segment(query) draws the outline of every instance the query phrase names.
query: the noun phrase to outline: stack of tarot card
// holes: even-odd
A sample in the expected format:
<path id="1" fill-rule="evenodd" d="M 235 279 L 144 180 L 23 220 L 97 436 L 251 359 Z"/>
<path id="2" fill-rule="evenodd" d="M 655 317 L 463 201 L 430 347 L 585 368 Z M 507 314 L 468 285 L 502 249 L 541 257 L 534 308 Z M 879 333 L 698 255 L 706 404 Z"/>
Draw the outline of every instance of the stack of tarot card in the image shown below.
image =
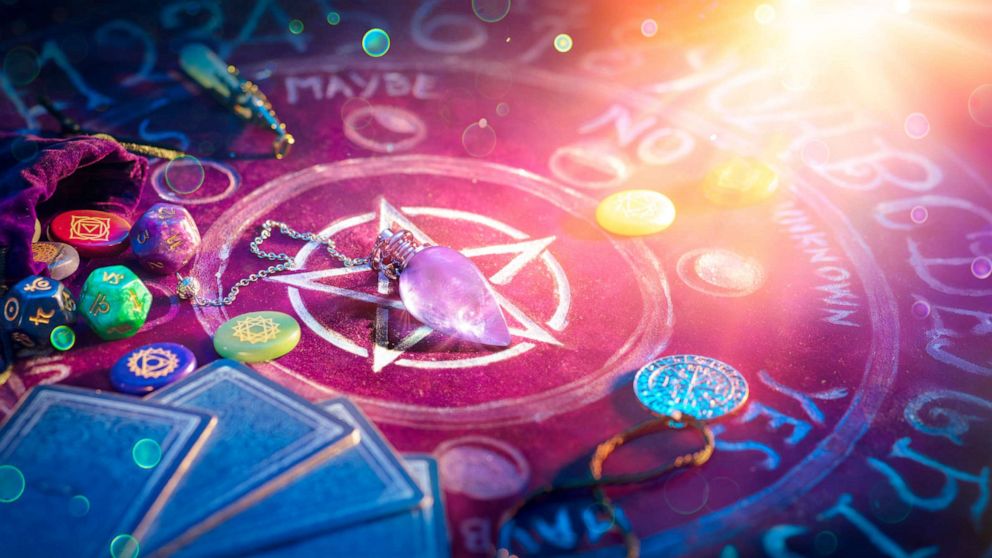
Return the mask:
<path id="1" fill-rule="evenodd" d="M 399 456 L 360 410 L 344 397 L 314 405 L 237 362 L 221 360 L 199 370 L 183 380 L 142 399 L 68 387 L 46 386 L 32 389 L 0 430 L 0 556 L 14 557 L 174 556 L 178 557 L 403 556 L 447 556 L 449 547 L 436 463 L 427 456 Z"/>

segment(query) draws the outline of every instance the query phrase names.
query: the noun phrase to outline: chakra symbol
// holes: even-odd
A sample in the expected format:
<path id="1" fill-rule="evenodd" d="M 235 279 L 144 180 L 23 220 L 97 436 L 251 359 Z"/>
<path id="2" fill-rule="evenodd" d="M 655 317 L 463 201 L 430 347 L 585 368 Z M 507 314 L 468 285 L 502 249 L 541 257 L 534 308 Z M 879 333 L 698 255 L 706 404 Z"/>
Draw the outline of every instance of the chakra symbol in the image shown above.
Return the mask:
<path id="1" fill-rule="evenodd" d="M 152 379 L 166 376 L 177 369 L 179 365 L 179 361 L 177 355 L 169 350 L 155 347 L 151 347 L 136 352 L 129 358 L 127 366 L 130 371 L 138 377 Z"/>
<path id="2" fill-rule="evenodd" d="M 693 355 L 675 355 L 656 360 L 639 370 L 634 381 L 634 390 L 641 403 L 654 413 L 678 419 L 679 415 L 684 414 L 700 420 L 712 420 L 733 412 L 743 405 L 748 396 L 748 385 L 744 377 L 730 365 L 711 358 Z"/>
<path id="3" fill-rule="evenodd" d="M 70 225 L 70 234 L 69 238 L 75 240 L 100 241 L 108 241 L 110 233 L 110 218 L 72 215 Z"/>
<path id="4" fill-rule="evenodd" d="M 279 331 L 279 325 L 270 318 L 259 316 L 249 316 L 236 321 L 233 328 L 233 335 L 243 342 L 254 345 L 275 339 Z"/>

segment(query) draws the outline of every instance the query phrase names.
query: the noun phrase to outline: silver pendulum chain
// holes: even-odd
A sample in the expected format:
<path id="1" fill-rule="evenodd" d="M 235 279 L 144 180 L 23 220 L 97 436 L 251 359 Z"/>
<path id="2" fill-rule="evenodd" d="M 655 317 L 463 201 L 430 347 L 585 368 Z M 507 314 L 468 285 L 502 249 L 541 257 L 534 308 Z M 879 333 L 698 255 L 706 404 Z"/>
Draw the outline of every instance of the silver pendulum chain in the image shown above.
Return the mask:
<path id="1" fill-rule="evenodd" d="M 190 276 L 184 277 L 177 273 L 178 284 L 177 293 L 180 299 L 189 300 L 196 306 L 226 306 L 232 304 L 238 295 L 240 289 L 271 275 L 296 268 L 294 258 L 284 253 L 267 252 L 261 249 L 261 244 L 271 236 L 273 228 L 278 228 L 279 232 L 292 239 L 313 242 L 325 246 L 328 253 L 339 261 L 346 267 L 352 267 L 370 263 L 368 258 L 351 258 L 339 251 L 334 241 L 324 236 L 308 232 L 298 232 L 282 222 L 268 220 L 263 223 L 260 233 L 249 245 L 250 251 L 260 259 L 283 262 L 259 270 L 241 279 L 232 286 L 227 295 L 216 299 L 204 299 L 199 296 L 200 285 L 196 279 Z"/>

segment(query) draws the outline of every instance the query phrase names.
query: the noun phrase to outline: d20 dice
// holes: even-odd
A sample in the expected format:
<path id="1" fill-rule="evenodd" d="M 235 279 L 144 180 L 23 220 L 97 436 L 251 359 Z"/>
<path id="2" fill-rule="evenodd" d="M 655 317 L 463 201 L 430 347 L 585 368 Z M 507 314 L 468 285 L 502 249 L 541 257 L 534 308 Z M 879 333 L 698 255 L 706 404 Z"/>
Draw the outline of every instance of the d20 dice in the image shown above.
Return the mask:
<path id="1" fill-rule="evenodd" d="M 131 230 L 131 239 L 132 249 L 142 265 L 149 270 L 160 273 L 173 273 L 181 268 L 192 259 L 199 247 L 201 239 L 198 229 L 190 213 L 183 207 L 165 203 L 159 203 L 152 206 L 140 217 Z"/>
<path id="2" fill-rule="evenodd" d="M 54 331 L 61 326 L 71 326 L 76 320 L 76 303 L 68 289 L 58 280 L 37 276 L 30 276 L 16 284 L 4 299 L 3 310 L 3 326 L 16 346 L 34 349 L 46 349 L 52 346 L 51 337 Z M 68 348 L 61 342 L 56 344 L 56 348 Z"/>
<path id="3" fill-rule="evenodd" d="M 141 280 L 127 267 L 118 265 L 94 269 L 85 281 L 80 299 L 80 309 L 84 318 L 91 328 L 104 340 L 122 339 L 134 335 L 145 322 L 152 302 L 152 296 Z"/>

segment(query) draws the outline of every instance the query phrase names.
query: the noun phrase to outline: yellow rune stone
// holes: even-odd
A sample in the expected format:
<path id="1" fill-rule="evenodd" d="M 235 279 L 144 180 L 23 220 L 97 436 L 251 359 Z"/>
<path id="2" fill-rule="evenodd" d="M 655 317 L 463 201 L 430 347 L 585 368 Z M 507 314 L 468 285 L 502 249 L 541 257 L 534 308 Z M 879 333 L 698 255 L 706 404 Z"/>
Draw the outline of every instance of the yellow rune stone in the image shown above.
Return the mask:
<path id="1" fill-rule="evenodd" d="M 234 317 L 220 326 L 214 334 L 213 338 L 215 350 L 223 357 L 245 362 L 258 362 L 271 360 L 287 354 L 298 344 L 301 334 L 300 326 L 294 318 L 281 312 L 262 311 L 249 313 Z"/>
<path id="2" fill-rule="evenodd" d="M 627 190 L 612 194 L 601 201 L 596 210 L 596 220 L 605 230 L 619 235 L 634 236 L 653 234 L 667 229 L 674 221 L 676 214 L 675 206 L 666 195 L 651 190 Z"/>
<path id="3" fill-rule="evenodd" d="M 777 173 L 767 164 L 757 159 L 742 157 L 736 157 L 712 170 L 704 183 L 704 195 L 712 203 L 723 206 L 745 206 L 762 202 L 769 198 L 778 190 L 779 182 Z"/>

